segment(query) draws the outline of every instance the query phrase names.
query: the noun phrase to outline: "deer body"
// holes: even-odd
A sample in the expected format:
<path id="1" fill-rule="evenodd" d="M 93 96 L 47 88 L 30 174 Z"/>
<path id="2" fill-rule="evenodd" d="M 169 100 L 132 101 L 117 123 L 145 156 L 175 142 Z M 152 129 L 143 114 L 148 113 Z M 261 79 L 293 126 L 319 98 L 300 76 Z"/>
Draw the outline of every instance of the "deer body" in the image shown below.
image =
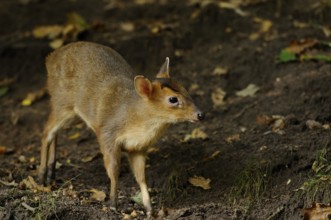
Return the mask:
<path id="1" fill-rule="evenodd" d="M 43 134 L 41 152 L 41 162 L 39 170 L 39 178 L 46 184 L 50 183 L 55 177 L 55 160 L 57 131 L 74 117 L 79 116 L 95 133 L 99 143 L 107 173 L 111 181 L 110 188 L 110 196 L 111 206 L 116 208 L 117 202 L 117 186 L 120 161 L 122 151 L 127 152 L 129 161 L 133 172 L 142 192 L 143 203 L 148 213 L 152 211 L 145 178 L 145 157 L 148 147 L 155 143 L 170 124 L 182 121 L 195 121 L 203 119 L 203 114 L 195 106 L 184 88 L 178 83 L 169 78 L 169 59 L 164 63 L 153 82 L 142 76 L 134 77 L 132 69 L 118 53 L 108 47 L 93 43 L 83 42 L 73 43 L 56 50 L 47 57 L 46 64 L 48 75 L 47 85 L 51 99 L 51 112 Z"/>

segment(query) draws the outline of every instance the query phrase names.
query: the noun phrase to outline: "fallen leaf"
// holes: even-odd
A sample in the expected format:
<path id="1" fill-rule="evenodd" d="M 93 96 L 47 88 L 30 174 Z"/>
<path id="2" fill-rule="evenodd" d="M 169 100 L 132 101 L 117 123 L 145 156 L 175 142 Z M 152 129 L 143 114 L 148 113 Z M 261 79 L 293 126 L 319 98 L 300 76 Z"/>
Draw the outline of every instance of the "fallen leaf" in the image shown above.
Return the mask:
<path id="1" fill-rule="evenodd" d="M 60 38 L 56 39 L 50 42 L 49 45 L 52 49 L 56 49 L 61 47 L 62 45 L 63 47 L 64 41 L 64 40 Z"/>
<path id="2" fill-rule="evenodd" d="M 330 124 L 323 124 L 322 128 L 323 126 L 323 129 L 328 130 L 330 130 L 331 128 Z"/>
<path id="3" fill-rule="evenodd" d="M 73 38 L 76 39 L 77 39 L 78 34 L 84 31 L 89 29 L 90 27 L 90 25 L 86 22 L 84 18 L 77 13 L 76 12 L 72 12 L 67 14 L 67 24 L 70 24 L 74 26 L 75 27 L 71 33 L 73 34 Z"/>
<path id="4" fill-rule="evenodd" d="M 122 22 L 120 25 L 120 27 L 123 31 L 130 32 L 134 31 L 135 29 L 135 27 L 134 23 L 130 22 Z"/>
<path id="5" fill-rule="evenodd" d="M 189 89 L 189 93 L 191 94 L 195 94 L 201 96 L 205 95 L 204 94 L 204 91 L 199 88 L 201 87 L 197 84 L 191 84 L 191 85 Z"/>
<path id="6" fill-rule="evenodd" d="M 136 218 L 138 215 L 136 211 L 134 210 L 133 210 L 130 215 L 132 218 Z"/>
<path id="7" fill-rule="evenodd" d="M 314 129 L 318 129 L 323 127 L 322 124 L 314 120 L 308 120 L 306 121 L 306 125 L 309 129 L 313 130 Z"/>
<path id="8" fill-rule="evenodd" d="M 224 105 L 225 103 L 224 98 L 225 100 L 226 92 L 221 88 L 217 88 L 212 92 L 211 96 L 212 102 L 213 100 L 214 107 L 216 107 Z"/>
<path id="9" fill-rule="evenodd" d="M 236 135 L 232 135 L 228 137 L 225 139 L 227 143 L 231 143 L 240 141 L 240 134 L 234 134 Z"/>
<path id="10" fill-rule="evenodd" d="M 25 156 L 24 155 L 20 155 L 18 158 L 19 162 L 24 163 L 28 162 L 27 161 Z"/>
<path id="11" fill-rule="evenodd" d="M 63 166 L 63 164 L 57 161 L 56 160 L 55 169 L 58 170 Z"/>
<path id="12" fill-rule="evenodd" d="M 68 135 L 68 140 L 72 140 L 76 139 L 80 137 L 80 132 L 77 132 L 73 134 L 69 136 Z"/>
<path id="13" fill-rule="evenodd" d="M 197 84 L 195 82 L 193 85 L 192 83 L 190 87 L 189 88 L 189 92 L 192 93 L 193 93 L 201 87 Z"/>
<path id="14" fill-rule="evenodd" d="M 20 188 L 25 188 L 35 191 L 48 192 L 52 191 L 51 190 L 50 186 L 46 187 L 43 186 L 36 183 L 33 177 L 29 176 L 27 178 L 22 180 L 19 185 L 22 187 Z"/>
<path id="15" fill-rule="evenodd" d="M 202 139 L 204 140 L 208 138 L 208 135 L 203 131 L 199 128 L 195 128 L 192 132 L 191 134 L 188 134 L 185 136 L 183 141 L 186 142 L 191 139 Z"/>
<path id="16" fill-rule="evenodd" d="M 228 2 L 220 1 L 222 2 L 218 3 L 218 7 L 225 9 L 229 9 L 232 10 L 239 15 L 244 17 L 249 15 L 248 14 L 248 13 L 243 11 L 240 7 L 241 2 L 239 1 L 232 1 Z"/>
<path id="17" fill-rule="evenodd" d="M 98 201 L 105 201 L 106 195 L 104 192 L 93 188 L 94 189 L 91 189 L 88 191 L 92 193 L 90 197 L 92 199 Z"/>
<path id="18" fill-rule="evenodd" d="M 254 20 L 253 21 L 259 24 L 260 26 L 258 31 L 251 34 L 249 37 L 250 40 L 255 40 L 259 38 L 262 35 L 270 31 L 270 30 L 273 25 L 272 21 L 265 19 L 263 19 L 256 17 L 252 19 Z"/>
<path id="19" fill-rule="evenodd" d="M 294 21 L 293 22 L 293 26 L 296 28 L 300 28 L 301 29 L 306 28 L 310 26 L 310 24 L 303 22 L 301 22 L 296 20 Z"/>
<path id="20" fill-rule="evenodd" d="M 43 88 L 34 92 L 28 93 L 28 94 L 24 100 L 23 100 L 21 104 L 23 105 L 21 106 L 28 106 L 32 105 L 35 101 L 39 100 L 45 96 L 47 91 L 46 92 L 46 88 Z"/>
<path id="21" fill-rule="evenodd" d="M 331 62 L 331 51 L 330 53 L 331 44 L 328 42 L 322 42 L 316 39 L 301 39 L 303 40 L 296 41 L 292 41 L 286 48 L 282 49 L 279 55 L 278 56 L 278 60 L 281 62 L 299 61 L 310 60 L 315 60 L 320 61 Z"/>
<path id="22" fill-rule="evenodd" d="M 326 205 L 318 203 L 314 203 L 311 208 L 306 208 L 304 211 L 304 220 L 326 220 L 330 219 L 331 211 L 331 207 L 330 205 Z"/>
<path id="23" fill-rule="evenodd" d="M 246 88 L 240 91 L 237 91 L 236 94 L 237 96 L 242 97 L 253 96 L 255 95 L 257 91 L 259 91 L 260 88 L 254 84 L 249 84 Z"/>
<path id="24" fill-rule="evenodd" d="M 272 122 L 273 121 L 272 118 L 264 114 L 260 115 L 258 115 L 256 119 L 257 124 L 262 125 L 270 125 Z"/>
<path id="25" fill-rule="evenodd" d="M 201 176 L 193 176 L 195 177 L 191 177 L 188 179 L 189 183 L 196 187 L 200 187 L 204 189 L 205 190 L 207 190 L 211 188 L 210 185 L 211 180 L 209 178 L 207 179 Z"/>
<path id="26" fill-rule="evenodd" d="M 280 118 L 275 120 L 274 121 L 272 125 L 272 127 L 273 131 L 277 131 L 282 130 L 285 128 L 285 122 L 284 118 Z"/>
<path id="27" fill-rule="evenodd" d="M 213 159 L 221 153 L 221 152 L 222 151 L 218 150 L 216 151 L 211 155 L 208 157 L 204 158 L 203 162 L 204 160 L 204 162 L 207 161 L 212 160 Z"/>
<path id="28" fill-rule="evenodd" d="M 228 68 L 219 66 L 217 66 L 213 71 L 212 75 L 218 76 L 225 75 L 228 73 Z"/>
<path id="29" fill-rule="evenodd" d="M 24 202 L 22 202 L 21 205 L 28 210 L 32 212 L 35 212 L 36 208 L 31 207 L 31 206 Z"/>
<path id="30" fill-rule="evenodd" d="M 126 213 L 124 213 L 123 216 L 123 220 L 131 220 L 132 219 L 130 215 Z"/>
<path id="31" fill-rule="evenodd" d="M 14 181 L 14 180 L 10 182 L 5 181 L 1 180 L 0 179 L 0 183 L 6 186 L 13 186 L 14 187 L 19 185 Z"/>
<path id="32" fill-rule="evenodd" d="M 54 39 L 61 35 L 63 28 L 63 26 L 61 25 L 50 25 L 48 26 L 39 26 L 33 29 L 32 33 L 35 38 L 43 38 Z"/>
<path id="33" fill-rule="evenodd" d="M 331 35 L 331 31 L 330 27 L 326 26 L 323 26 L 322 29 L 323 32 L 326 37 L 330 37 Z"/>
<path id="34" fill-rule="evenodd" d="M 314 46 L 319 43 L 319 41 L 315 39 L 303 39 L 299 41 L 292 41 L 289 46 L 284 49 L 287 51 L 296 54 L 302 53 L 305 50 Z"/>
<path id="35" fill-rule="evenodd" d="M 5 154 L 7 150 L 7 147 L 3 146 L 0 146 L 0 154 Z"/>
<path id="36" fill-rule="evenodd" d="M 134 202 L 139 205 L 143 205 L 141 192 L 139 190 L 135 195 L 130 197 L 130 199 Z"/>
<path id="37" fill-rule="evenodd" d="M 289 51 L 285 49 L 283 49 L 278 56 L 278 60 L 281 62 L 288 62 L 297 60 L 297 59 L 296 55 L 292 52 Z"/>

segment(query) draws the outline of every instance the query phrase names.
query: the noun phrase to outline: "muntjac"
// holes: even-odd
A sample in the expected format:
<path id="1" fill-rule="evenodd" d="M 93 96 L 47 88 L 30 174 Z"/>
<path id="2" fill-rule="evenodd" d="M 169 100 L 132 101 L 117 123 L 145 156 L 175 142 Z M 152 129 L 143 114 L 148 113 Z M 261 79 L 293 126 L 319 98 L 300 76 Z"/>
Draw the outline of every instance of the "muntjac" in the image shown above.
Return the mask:
<path id="1" fill-rule="evenodd" d="M 84 42 L 75 42 L 53 51 L 46 59 L 46 66 L 48 74 L 47 86 L 51 99 L 51 111 L 43 133 L 41 151 L 41 163 L 39 169 L 39 177 L 44 184 L 49 184 L 55 177 L 56 147 L 56 138 L 59 129 L 76 116 L 80 117 L 95 133 L 103 155 L 104 165 L 110 180 L 110 199 L 111 207 L 117 209 L 117 190 L 121 153 L 127 152 L 131 168 L 142 193 L 142 200 L 148 215 L 152 212 L 151 202 L 145 177 L 146 152 L 151 145 L 156 142 L 170 124 L 185 121 L 195 122 L 203 119 L 204 115 L 195 105 L 191 97 L 181 84 L 169 77 L 169 58 L 167 58 L 154 79 L 150 80 L 142 75 L 134 76 L 131 68 L 123 58 L 115 51 L 108 47 L 94 43 Z"/>

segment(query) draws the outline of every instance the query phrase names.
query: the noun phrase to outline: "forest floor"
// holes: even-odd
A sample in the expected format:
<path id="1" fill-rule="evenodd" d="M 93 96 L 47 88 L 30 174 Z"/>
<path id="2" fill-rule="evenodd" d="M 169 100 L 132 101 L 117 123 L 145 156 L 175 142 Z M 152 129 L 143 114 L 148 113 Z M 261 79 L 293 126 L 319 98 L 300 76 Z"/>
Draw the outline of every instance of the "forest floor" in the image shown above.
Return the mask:
<path id="1" fill-rule="evenodd" d="M 331 215 L 331 155 L 330 151 L 331 99 L 331 56 L 330 1 L 301 0 L 299 5 L 296 0 L 232 1 L 170 1 L 137 0 L 133 1 L 89 0 L 70 1 L 48 0 L 1 0 L 0 5 L 0 219 L 144 219 L 146 215 L 136 196 L 140 190 L 131 173 L 127 160 L 123 157 L 119 185 L 119 208 L 117 214 L 108 208 L 108 200 L 109 182 L 94 134 L 80 120 L 60 131 L 58 143 L 56 184 L 50 189 L 36 185 L 41 136 L 49 111 L 49 98 L 45 91 L 46 73 L 44 63 L 45 57 L 55 48 L 63 44 L 78 40 L 91 41 L 110 46 L 116 50 L 124 57 L 137 73 L 151 77 L 156 73 L 166 56 L 170 57 L 170 74 L 185 85 L 195 102 L 206 114 L 205 120 L 200 123 L 184 123 L 174 125 L 154 147 L 148 158 L 146 173 L 156 217 L 167 219 L 300 219 L 311 216 L 321 219 Z M 202 187 L 191 184 L 194 177 Z"/>

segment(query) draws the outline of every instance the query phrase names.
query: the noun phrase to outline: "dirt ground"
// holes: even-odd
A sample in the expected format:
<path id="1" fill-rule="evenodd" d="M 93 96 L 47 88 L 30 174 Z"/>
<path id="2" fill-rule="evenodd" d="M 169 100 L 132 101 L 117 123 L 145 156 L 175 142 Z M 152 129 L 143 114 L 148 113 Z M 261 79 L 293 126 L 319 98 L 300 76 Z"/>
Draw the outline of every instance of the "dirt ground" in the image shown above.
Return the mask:
<path id="1" fill-rule="evenodd" d="M 150 1 L 72 0 L 68 1 L 50 0 L 1 0 L 0 5 L 0 208 L 0 219 L 145 219 L 144 208 L 131 198 L 140 191 L 131 173 L 127 160 L 123 157 L 119 185 L 119 209 L 117 214 L 108 208 L 108 197 L 103 201 L 97 201 L 91 198 L 91 188 L 108 194 L 109 182 L 94 134 L 79 121 L 61 131 L 57 155 L 58 162 L 56 183 L 51 192 L 39 187 L 29 185 L 28 175 L 37 180 L 37 172 L 41 134 L 49 112 L 49 96 L 43 96 L 27 106 L 21 105 L 28 93 L 39 91 L 45 86 L 46 76 L 44 58 L 53 50 L 49 45 L 52 39 L 34 37 L 31 30 L 42 25 L 66 24 L 68 13 L 77 12 L 90 26 L 75 35 L 64 39 L 65 43 L 76 40 L 92 41 L 113 47 L 126 59 L 137 73 L 149 76 L 155 74 L 166 56 L 170 57 L 171 75 L 186 86 L 196 103 L 206 114 L 206 119 L 200 123 L 185 123 L 173 125 L 148 157 L 147 177 L 153 204 L 157 218 L 164 219 L 302 219 L 305 211 L 315 203 L 324 203 L 326 211 L 331 200 L 330 132 L 331 116 L 331 64 L 317 60 L 307 60 L 281 63 L 277 58 L 281 51 L 291 43 L 306 39 L 313 39 L 323 43 L 329 41 L 330 1 L 296 0 L 286 1 L 280 0 L 246 1 L 237 7 L 227 8 L 223 1 Z M 193 186 L 188 180 L 196 175 L 210 180 L 210 190 Z M 250 84 L 257 86 L 258 90 L 245 97 L 237 94 Z M 195 128 L 206 133 L 206 138 L 197 138 L 194 134 L 184 140 Z"/>

